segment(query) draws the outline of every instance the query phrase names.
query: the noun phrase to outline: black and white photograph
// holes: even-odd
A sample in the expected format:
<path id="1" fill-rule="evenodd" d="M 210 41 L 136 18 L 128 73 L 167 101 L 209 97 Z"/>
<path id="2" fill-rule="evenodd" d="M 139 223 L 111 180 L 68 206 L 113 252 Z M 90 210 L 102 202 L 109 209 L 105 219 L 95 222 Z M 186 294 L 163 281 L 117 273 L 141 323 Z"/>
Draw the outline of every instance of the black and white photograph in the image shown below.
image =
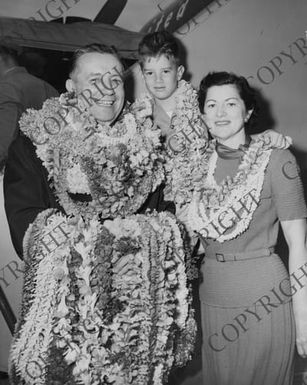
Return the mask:
<path id="1" fill-rule="evenodd" d="M 0 385 L 307 385 L 307 117 L 307 0 L 0 0 Z"/>

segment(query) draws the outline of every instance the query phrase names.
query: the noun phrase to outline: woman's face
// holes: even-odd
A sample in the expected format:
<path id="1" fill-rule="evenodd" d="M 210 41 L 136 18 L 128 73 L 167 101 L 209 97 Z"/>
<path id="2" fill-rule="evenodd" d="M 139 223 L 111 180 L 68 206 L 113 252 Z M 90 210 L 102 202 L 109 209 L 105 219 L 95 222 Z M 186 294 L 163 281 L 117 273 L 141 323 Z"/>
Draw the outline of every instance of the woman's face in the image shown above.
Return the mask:
<path id="1" fill-rule="evenodd" d="M 245 144 L 245 134 L 244 125 L 250 117 L 252 110 L 247 111 L 244 102 L 240 96 L 237 87 L 234 85 L 230 84 L 226 85 L 213 86 L 208 89 L 204 107 L 204 118 L 207 125 L 212 136 L 217 139 L 221 143 L 227 145 L 230 147 L 236 148 L 241 144 Z"/>

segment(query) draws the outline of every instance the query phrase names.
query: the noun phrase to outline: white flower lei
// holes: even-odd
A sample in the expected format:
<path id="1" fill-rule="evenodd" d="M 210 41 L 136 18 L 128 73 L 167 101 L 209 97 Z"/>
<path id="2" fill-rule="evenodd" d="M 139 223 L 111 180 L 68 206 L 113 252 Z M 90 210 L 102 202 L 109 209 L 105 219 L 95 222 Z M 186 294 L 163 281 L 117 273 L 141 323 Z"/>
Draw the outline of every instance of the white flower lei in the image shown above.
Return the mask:
<path id="1" fill-rule="evenodd" d="M 173 112 L 171 119 L 171 127 L 173 130 L 173 135 L 176 136 L 182 148 L 178 152 L 185 151 L 190 145 L 198 147 L 202 147 L 206 144 L 208 136 L 206 127 L 201 119 L 198 103 L 198 97 L 197 92 L 190 83 L 184 80 L 179 80 L 175 95 L 175 109 Z M 144 93 L 141 97 L 137 99 L 132 106 L 133 110 L 137 111 L 145 117 L 153 116 L 154 102 L 155 104 L 154 98 L 148 93 Z M 167 149 L 173 154 L 170 148 Z M 186 139 L 188 136 L 189 140 Z"/>
<path id="2" fill-rule="evenodd" d="M 207 144 L 208 138 L 207 129 L 201 117 L 198 101 L 198 96 L 197 92 L 190 83 L 180 79 L 175 96 L 176 105 L 171 118 L 171 127 L 174 131 L 174 133 L 182 144 L 182 148 L 179 152 L 185 151 L 190 147 L 195 149 L 200 148 Z"/>
<path id="3" fill-rule="evenodd" d="M 167 151 L 168 155 L 166 163 L 166 179 L 165 199 L 172 200 L 175 202 L 178 211 L 189 202 L 189 198 L 193 189 L 192 176 L 193 172 L 198 166 L 198 156 L 208 145 L 208 136 L 207 129 L 204 122 L 201 118 L 201 114 L 199 109 L 197 92 L 189 82 L 181 80 L 178 85 L 175 98 L 176 102 L 176 107 L 171 119 L 171 126 L 174 132 L 168 140 L 167 147 Z M 173 148 L 173 138 L 178 142 L 174 147 L 178 147 L 178 152 Z"/>
<path id="4" fill-rule="evenodd" d="M 34 287 L 30 286 L 27 275 L 25 278 L 26 291 L 29 291 L 30 297 L 28 300 L 30 306 L 23 319 L 21 327 L 17 328 L 18 332 L 14 337 L 14 342 L 11 347 L 10 356 L 10 366 L 15 365 L 19 376 L 25 379 L 26 384 L 32 384 L 35 377 L 35 384 L 40 385 L 45 384 L 45 366 L 48 355 L 47 353 L 49 345 L 52 339 L 52 320 L 53 312 L 56 301 L 56 293 L 59 288 L 58 282 L 55 278 L 55 272 L 58 266 L 62 264 L 69 251 L 69 245 L 63 243 L 63 246 L 43 257 L 39 250 L 36 251 L 37 259 L 31 261 L 32 265 L 31 268 L 35 274 L 36 278 Z M 44 226 L 41 219 L 45 217 L 47 213 L 44 212 L 38 216 L 36 221 L 39 226 L 42 226 L 42 239 L 66 219 L 61 215 L 52 215 L 48 220 L 48 225 Z M 38 369 L 40 372 L 38 376 L 36 372 Z M 31 227 L 28 231 L 33 231 Z"/>
<path id="5" fill-rule="evenodd" d="M 243 232 L 248 228 L 260 200 L 260 196 L 263 186 L 265 171 L 269 161 L 272 150 L 266 148 L 263 138 L 259 137 L 256 141 L 251 143 L 242 160 L 238 168 L 237 174 L 232 178 L 227 178 L 219 186 L 214 179 L 214 173 L 218 157 L 215 148 L 215 141 L 212 142 L 207 150 L 201 170 L 202 170 L 195 180 L 195 188 L 192 199 L 188 209 L 188 227 L 200 234 L 206 238 L 211 238 L 221 242 L 233 239 Z"/>

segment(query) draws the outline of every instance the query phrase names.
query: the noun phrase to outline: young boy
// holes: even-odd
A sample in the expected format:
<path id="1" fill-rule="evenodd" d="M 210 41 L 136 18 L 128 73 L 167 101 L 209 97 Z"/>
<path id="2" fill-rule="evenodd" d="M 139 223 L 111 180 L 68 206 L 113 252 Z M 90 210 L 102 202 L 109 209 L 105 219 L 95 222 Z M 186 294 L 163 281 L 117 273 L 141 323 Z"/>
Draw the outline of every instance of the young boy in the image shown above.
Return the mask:
<path id="1" fill-rule="evenodd" d="M 161 31 L 147 34 L 139 44 L 139 52 L 140 64 L 147 89 L 152 98 L 153 106 L 153 117 L 154 121 L 161 130 L 167 144 L 170 149 L 176 151 L 174 146 L 178 145 L 176 138 L 190 143 L 194 136 L 202 137 L 207 141 L 207 130 L 205 124 L 201 119 L 201 115 L 198 107 L 197 92 L 193 88 L 191 84 L 181 79 L 186 68 L 180 63 L 179 52 L 179 46 L 176 40 L 171 34 L 166 31 Z"/>

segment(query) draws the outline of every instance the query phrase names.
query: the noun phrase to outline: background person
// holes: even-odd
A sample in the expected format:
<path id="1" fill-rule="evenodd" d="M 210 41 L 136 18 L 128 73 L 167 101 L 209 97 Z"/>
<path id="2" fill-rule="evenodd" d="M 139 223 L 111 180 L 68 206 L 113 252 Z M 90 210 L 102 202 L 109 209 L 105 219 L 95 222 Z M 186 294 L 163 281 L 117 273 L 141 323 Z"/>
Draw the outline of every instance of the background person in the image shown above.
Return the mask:
<path id="1" fill-rule="evenodd" d="M 18 122 L 23 112 L 29 108 L 40 109 L 44 101 L 49 98 L 58 96 L 58 92 L 49 84 L 43 80 L 29 74 L 25 68 L 18 65 L 18 55 L 16 50 L 8 45 L 0 45 L 0 165 L 3 166 L 7 153 L 9 145 L 17 135 L 18 131 Z"/>
<path id="2" fill-rule="evenodd" d="M 306 234 L 306 221 L 307 211 L 297 165 L 294 157 L 289 150 L 268 150 L 261 140 L 251 141 L 246 129 L 255 109 L 254 95 L 245 78 L 226 72 L 217 72 L 208 74 L 201 82 L 199 94 L 200 106 L 211 135 L 215 140 L 209 147 L 202 164 L 203 170 L 196 184 L 193 198 L 189 208 L 189 222 L 193 230 L 199 233 L 205 252 L 205 260 L 201 268 L 203 279 L 200 289 L 203 343 L 202 353 L 203 367 L 203 383 L 213 385 L 288 385 L 292 384 L 294 347 L 296 339 L 298 354 L 307 357 L 307 289 L 301 285 L 296 277 L 307 277 L 301 269 L 307 263 Z M 294 296 L 291 301 L 288 272 L 274 249 L 280 223 L 289 247 L 289 268 Z"/>

